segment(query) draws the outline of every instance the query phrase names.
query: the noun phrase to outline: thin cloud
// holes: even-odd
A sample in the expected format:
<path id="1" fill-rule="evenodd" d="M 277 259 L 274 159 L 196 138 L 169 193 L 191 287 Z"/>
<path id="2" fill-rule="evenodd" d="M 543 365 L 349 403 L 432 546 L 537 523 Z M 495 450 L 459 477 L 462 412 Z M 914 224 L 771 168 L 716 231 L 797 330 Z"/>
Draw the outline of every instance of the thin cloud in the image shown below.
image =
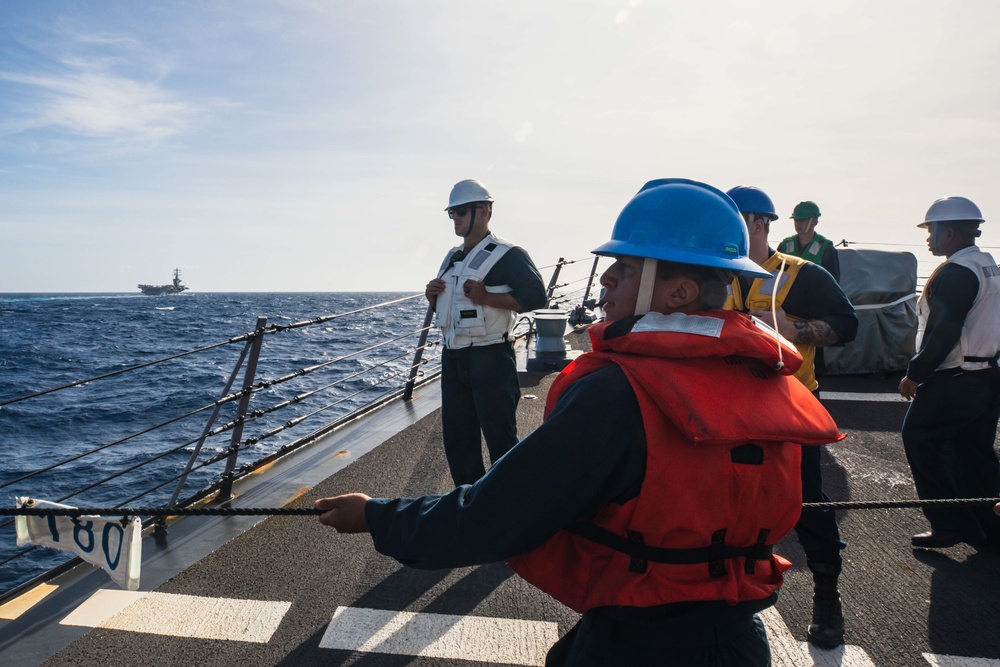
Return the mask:
<path id="1" fill-rule="evenodd" d="M 27 87 L 29 95 L 20 115 L 19 131 L 34 129 L 58 129 L 83 137 L 121 144 L 156 145 L 167 138 L 185 132 L 195 124 L 205 111 L 198 106 L 178 98 L 155 82 L 142 81 L 110 72 L 108 59 L 88 60 L 72 59 L 61 62 L 68 73 L 60 75 L 21 74 L 0 71 L 0 79 Z"/>

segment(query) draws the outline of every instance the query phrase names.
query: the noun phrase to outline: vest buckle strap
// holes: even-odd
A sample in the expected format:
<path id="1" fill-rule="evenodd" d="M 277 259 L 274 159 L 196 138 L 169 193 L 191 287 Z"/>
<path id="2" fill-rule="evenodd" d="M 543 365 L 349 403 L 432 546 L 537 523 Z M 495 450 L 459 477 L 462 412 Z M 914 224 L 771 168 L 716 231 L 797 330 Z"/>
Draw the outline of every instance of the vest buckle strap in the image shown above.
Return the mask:
<path id="1" fill-rule="evenodd" d="M 725 573 L 723 560 L 742 558 L 758 560 L 771 560 L 773 545 L 760 543 L 760 534 L 756 545 L 745 547 L 729 546 L 725 544 L 725 528 L 714 532 L 711 546 L 687 548 L 663 548 L 646 544 L 642 541 L 627 538 L 590 523 L 584 522 L 565 528 L 570 533 L 643 561 L 677 565 L 694 565 L 704 563 L 718 563 Z"/>
<path id="2" fill-rule="evenodd" d="M 723 578 L 726 574 L 726 570 L 724 561 L 726 528 L 722 528 L 713 532 L 711 543 L 709 548 L 710 558 L 708 562 L 709 575 L 713 578 Z"/>
<path id="3" fill-rule="evenodd" d="M 1000 359 L 1000 352 L 994 355 L 989 357 L 966 356 L 962 359 L 967 362 L 987 363 L 990 368 L 999 368 L 998 359 Z"/>
<path id="4" fill-rule="evenodd" d="M 771 547 L 766 544 L 767 536 L 768 538 L 771 529 L 763 529 L 759 531 L 757 542 L 755 546 L 756 553 L 747 557 L 745 563 L 744 569 L 745 573 L 751 575 L 755 573 L 756 560 L 769 560 L 771 556 Z"/>

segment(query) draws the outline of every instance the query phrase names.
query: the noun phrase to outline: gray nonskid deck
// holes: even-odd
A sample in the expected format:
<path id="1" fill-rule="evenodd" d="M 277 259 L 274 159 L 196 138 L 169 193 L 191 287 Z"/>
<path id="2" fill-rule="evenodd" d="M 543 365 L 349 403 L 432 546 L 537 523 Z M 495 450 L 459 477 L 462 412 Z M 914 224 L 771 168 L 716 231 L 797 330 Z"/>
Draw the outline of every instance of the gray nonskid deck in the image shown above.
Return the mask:
<path id="1" fill-rule="evenodd" d="M 48 660 L 47 665 L 393 665 L 421 666 L 499 664 L 495 661 L 403 655 L 390 641 L 357 652 L 327 647 L 327 631 L 339 607 L 354 610 L 388 610 L 414 612 L 420 619 L 437 615 L 525 621 L 530 627 L 552 623 L 560 635 L 575 623 L 577 615 L 518 579 L 504 563 L 432 573 L 408 569 L 376 553 L 367 537 L 337 535 L 312 518 L 276 517 L 264 520 L 159 586 L 156 594 L 288 604 L 267 642 L 200 639 L 109 629 L 94 629 Z M 841 528 L 848 545 L 841 583 L 849 646 L 833 651 L 811 651 L 802 642 L 811 611 L 811 581 L 794 534 L 782 540 L 777 550 L 794 562 L 776 608 L 767 617 L 775 665 L 876 665 L 884 667 L 927 665 L 982 667 L 1000 665 L 1000 637 L 995 601 L 1000 599 L 1000 556 L 962 546 L 934 553 L 911 550 L 909 536 L 926 528 L 919 510 L 852 510 L 840 513 Z M 828 449 L 823 460 L 827 492 L 834 500 L 905 499 L 916 497 L 897 433 L 906 403 L 823 399 L 848 439 Z M 362 491 L 374 496 L 418 495 L 452 488 L 441 448 L 439 415 L 435 410 L 309 490 L 297 502 L 348 491 Z M 553 375 L 524 374 L 520 421 L 522 434 L 540 421 L 543 398 Z M 821 378 L 823 392 L 892 394 L 898 377 L 881 380 L 870 378 Z M 433 644 L 435 637 L 429 637 L 406 649 L 415 654 Z M 468 642 L 486 641 L 479 638 L 469 631 Z"/>

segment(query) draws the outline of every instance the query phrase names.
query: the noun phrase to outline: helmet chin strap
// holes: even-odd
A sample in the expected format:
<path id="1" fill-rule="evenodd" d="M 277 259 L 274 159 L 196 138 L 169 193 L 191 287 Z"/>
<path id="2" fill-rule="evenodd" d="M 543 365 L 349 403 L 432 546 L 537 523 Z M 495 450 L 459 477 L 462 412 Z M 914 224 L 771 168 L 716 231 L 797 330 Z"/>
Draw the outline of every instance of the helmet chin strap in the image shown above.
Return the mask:
<path id="1" fill-rule="evenodd" d="M 468 228 L 466 232 L 463 236 L 467 238 L 472 232 L 474 227 L 477 211 L 479 207 L 477 205 L 473 204 L 470 209 L 470 220 Z"/>
<path id="2" fill-rule="evenodd" d="M 650 258 L 644 258 L 644 262 L 638 290 L 637 299 L 634 314 L 639 316 L 647 314 L 650 310 L 656 280 L 657 260 Z"/>

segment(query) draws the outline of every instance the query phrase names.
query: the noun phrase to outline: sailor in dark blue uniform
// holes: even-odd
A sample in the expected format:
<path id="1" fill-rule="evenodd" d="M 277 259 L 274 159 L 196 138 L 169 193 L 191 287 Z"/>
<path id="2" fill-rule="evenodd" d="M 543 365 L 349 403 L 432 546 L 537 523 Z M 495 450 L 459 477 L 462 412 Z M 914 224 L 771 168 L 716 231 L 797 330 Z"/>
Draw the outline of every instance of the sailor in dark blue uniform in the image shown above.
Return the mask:
<path id="1" fill-rule="evenodd" d="M 472 484 L 485 473 L 481 450 L 484 437 L 491 461 L 496 461 L 517 443 L 516 409 L 520 393 L 511 333 L 518 313 L 541 308 L 545 305 L 545 289 L 542 279 L 527 252 L 490 232 L 493 198 L 482 184 L 474 180 L 464 180 L 453 187 L 446 210 L 463 242 L 447 254 L 435 278 L 428 283 L 424 294 L 435 309 L 437 325 L 441 328 L 444 347 L 442 355 L 442 425 L 445 452 L 455 485 Z"/>
<path id="2" fill-rule="evenodd" d="M 920 499 L 996 497 L 1000 491 L 1000 465 L 994 448 L 1000 411 L 1000 372 L 997 362 L 1000 346 L 1000 271 L 994 258 L 974 245 L 984 219 L 977 205 L 963 197 L 946 197 L 933 203 L 921 225 L 929 231 L 928 245 L 932 253 L 948 259 L 934 271 L 924 287 L 918 306 L 918 352 L 911 360 L 899 388 L 901 396 L 912 401 L 902 425 L 903 444 Z M 1000 522 L 988 507 L 950 506 L 927 506 L 923 510 L 932 530 L 912 536 L 914 548 L 946 548 L 962 542 L 973 544 L 989 543 L 1000 546 Z"/>
<path id="3" fill-rule="evenodd" d="M 796 376 L 810 391 L 818 394 L 819 385 L 813 361 L 816 351 L 822 347 L 846 344 L 856 338 L 858 319 L 851 303 L 832 275 L 818 264 L 770 249 L 768 242 L 770 223 L 778 218 L 771 198 L 758 187 L 742 185 L 732 188 L 727 193 L 736 203 L 743 216 L 750 234 L 750 257 L 773 275 L 770 279 L 749 281 L 740 279 L 733 281 L 729 306 L 737 310 L 748 311 L 774 326 L 789 340 L 793 342 L 805 361 Z M 839 578 L 844 563 L 840 553 L 846 546 L 840 535 L 835 513 L 831 510 L 802 512 L 795 530 L 814 580 L 813 616 L 806 635 L 809 642 L 824 648 L 833 648 L 844 643 L 844 620 L 839 590 Z M 820 452 L 818 448 L 803 448 L 801 469 L 803 501 L 807 503 L 829 502 L 830 498 L 823 492 Z"/>

